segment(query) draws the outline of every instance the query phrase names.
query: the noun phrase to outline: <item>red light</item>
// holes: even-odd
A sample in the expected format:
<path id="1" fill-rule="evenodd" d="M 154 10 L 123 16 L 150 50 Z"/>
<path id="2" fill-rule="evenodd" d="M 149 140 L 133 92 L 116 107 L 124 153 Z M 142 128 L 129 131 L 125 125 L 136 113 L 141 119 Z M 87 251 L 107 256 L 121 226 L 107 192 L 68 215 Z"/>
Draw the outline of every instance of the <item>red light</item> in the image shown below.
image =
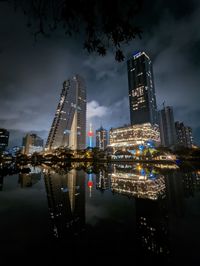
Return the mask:
<path id="1" fill-rule="evenodd" d="M 92 187 L 93 186 L 93 182 L 92 181 L 88 181 L 88 187 Z"/>
<path id="2" fill-rule="evenodd" d="M 93 137 L 93 132 L 89 131 L 88 134 L 89 137 Z"/>

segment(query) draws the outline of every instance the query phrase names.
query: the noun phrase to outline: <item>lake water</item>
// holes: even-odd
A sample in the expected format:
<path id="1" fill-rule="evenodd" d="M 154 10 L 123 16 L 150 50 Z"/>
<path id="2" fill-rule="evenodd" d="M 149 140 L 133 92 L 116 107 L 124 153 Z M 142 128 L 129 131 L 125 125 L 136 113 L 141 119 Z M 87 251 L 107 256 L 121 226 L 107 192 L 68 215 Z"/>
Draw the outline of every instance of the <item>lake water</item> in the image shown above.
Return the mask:
<path id="1" fill-rule="evenodd" d="M 39 263 L 43 261 L 47 264 L 49 263 L 68 264 L 80 262 L 93 264 L 111 262 L 122 265 L 150 264 L 172 265 L 176 264 L 189 265 L 200 265 L 199 247 L 200 243 L 200 170 L 193 168 L 181 170 L 162 169 L 158 166 L 137 164 L 97 165 L 75 163 L 70 165 L 38 166 L 25 166 L 31 169 L 31 173 L 26 173 L 22 170 L 10 170 L 10 174 L 6 175 L 1 170 L 0 185 L 0 244 L 1 262 L 8 263 L 12 261 L 28 264 L 32 262 Z"/>

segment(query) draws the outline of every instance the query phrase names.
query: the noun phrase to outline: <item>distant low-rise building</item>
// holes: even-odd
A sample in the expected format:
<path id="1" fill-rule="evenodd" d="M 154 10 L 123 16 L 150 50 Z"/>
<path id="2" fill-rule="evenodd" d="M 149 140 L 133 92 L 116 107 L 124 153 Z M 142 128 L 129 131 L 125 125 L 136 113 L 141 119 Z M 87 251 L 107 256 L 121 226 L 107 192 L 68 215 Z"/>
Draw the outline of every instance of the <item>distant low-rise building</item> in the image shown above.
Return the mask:
<path id="1" fill-rule="evenodd" d="M 96 147 L 102 150 L 105 150 L 106 146 L 107 148 L 108 140 L 108 133 L 106 129 L 105 130 L 102 126 L 97 130 L 96 131 Z"/>
<path id="2" fill-rule="evenodd" d="M 38 136 L 36 135 L 38 134 L 28 134 L 23 138 L 23 142 L 22 144 L 24 148 L 23 149 L 24 152 L 22 153 L 29 155 L 33 154 L 35 152 L 41 152 L 43 149 L 43 144 L 44 146 L 43 140 L 44 139 L 42 139 Z"/>
<path id="3" fill-rule="evenodd" d="M 193 140 L 192 131 L 191 127 L 187 126 L 186 127 L 182 121 L 181 124 L 178 120 L 176 123 L 175 121 L 175 126 L 177 141 L 177 145 L 180 146 L 187 148 L 192 148 L 193 144 Z"/>
<path id="4" fill-rule="evenodd" d="M 9 138 L 9 131 L 3 128 L 0 128 L 0 152 L 5 151 L 6 147 L 8 146 Z"/>

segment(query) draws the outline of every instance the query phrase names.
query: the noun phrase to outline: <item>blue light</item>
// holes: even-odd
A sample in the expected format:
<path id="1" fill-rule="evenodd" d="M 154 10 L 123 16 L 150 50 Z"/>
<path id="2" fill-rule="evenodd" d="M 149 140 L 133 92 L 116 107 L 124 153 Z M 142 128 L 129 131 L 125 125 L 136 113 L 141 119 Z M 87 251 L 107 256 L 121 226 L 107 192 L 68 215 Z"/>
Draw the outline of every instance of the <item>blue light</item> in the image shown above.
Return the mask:
<path id="1" fill-rule="evenodd" d="M 89 147 L 93 147 L 92 138 L 93 137 L 89 137 Z"/>
<path id="2" fill-rule="evenodd" d="M 128 150 L 131 154 L 135 155 L 136 154 L 136 150 Z"/>
<path id="3" fill-rule="evenodd" d="M 140 54 L 142 53 L 139 51 L 136 52 L 131 55 L 134 57 L 141 55 Z"/>
<path id="4" fill-rule="evenodd" d="M 88 180 L 91 181 L 92 181 L 92 173 L 88 174 Z"/>
<path id="5" fill-rule="evenodd" d="M 146 173 L 144 169 L 141 169 L 140 174 L 143 176 L 145 176 Z"/>
<path id="6" fill-rule="evenodd" d="M 153 180 L 157 178 L 156 177 L 155 174 L 151 172 L 149 175 L 149 178 Z"/>
<path id="7" fill-rule="evenodd" d="M 68 188 L 66 187 L 61 187 L 61 191 L 64 193 L 68 192 Z"/>
<path id="8" fill-rule="evenodd" d="M 143 151 L 145 147 L 143 145 L 139 145 L 138 147 L 140 151 Z"/>
<path id="9" fill-rule="evenodd" d="M 152 140 L 148 140 L 146 143 L 146 145 L 150 148 L 154 148 L 155 146 L 153 141 Z"/>

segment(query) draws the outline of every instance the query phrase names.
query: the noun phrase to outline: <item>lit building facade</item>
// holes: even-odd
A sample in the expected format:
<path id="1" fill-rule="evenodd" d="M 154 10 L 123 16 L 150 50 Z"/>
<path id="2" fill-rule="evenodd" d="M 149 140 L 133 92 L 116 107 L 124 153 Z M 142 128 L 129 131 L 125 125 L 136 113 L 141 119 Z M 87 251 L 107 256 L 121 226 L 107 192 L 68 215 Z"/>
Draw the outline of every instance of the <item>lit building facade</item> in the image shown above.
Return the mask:
<path id="1" fill-rule="evenodd" d="M 154 145 L 159 145 L 160 143 L 160 134 L 159 129 L 157 125 L 152 125 L 149 123 L 144 123 L 146 124 L 131 125 L 133 126 L 115 128 L 111 128 L 109 134 L 110 144 L 109 146 L 115 149 L 126 148 L 131 148 L 141 144 L 144 145 L 147 141 L 152 141 L 156 144 Z"/>
<path id="2" fill-rule="evenodd" d="M 0 129 L 0 152 L 2 151 L 6 151 L 5 150 L 8 145 L 9 137 L 9 131 L 5 129 L 1 128 Z"/>
<path id="3" fill-rule="evenodd" d="M 193 144 L 193 140 L 192 131 L 191 127 L 187 126 L 186 127 L 182 121 L 181 123 L 177 121 L 176 123 L 175 121 L 175 126 L 177 141 L 177 145 L 187 148 L 192 148 Z"/>
<path id="4" fill-rule="evenodd" d="M 157 124 L 157 109 L 155 92 L 153 74 L 152 63 L 148 55 L 144 52 L 139 52 L 133 55 L 127 62 L 128 73 L 129 95 L 130 111 L 130 115 L 131 125 L 146 123 Z"/>
<path id="5" fill-rule="evenodd" d="M 161 145 L 165 147 L 170 147 L 176 144 L 176 137 L 175 126 L 174 121 L 173 108 L 169 106 L 165 106 L 162 110 L 159 111 L 159 125 L 160 129 Z"/>
<path id="6" fill-rule="evenodd" d="M 34 153 L 35 152 L 41 152 L 43 150 L 43 146 L 44 144 L 43 139 L 42 139 L 38 136 L 36 135 L 38 134 L 28 134 L 23 138 L 23 142 L 22 145 L 24 148 L 23 147 L 24 154 L 30 155 Z"/>
<path id="7" fill-rule="evenodd" d="M 108 133 L 106 129 L 105 130 L 102 126 L 97 130 L 96 131 L 96 147 L 102 150 L 105 150 L 106 146 L 107 148 L 108 142 Z"/>
<path id="8" fill-rule="evenodd" d="M 71 78 L 67 80 L 63 83 L 63 87 L 58 105 L 56 112 L 49 134 L 46 145 L 47 150 L 55 149 L 62 146 L 67 147 L 74 150 L 84 149 L 86 144 L 86 88 L 84 80 L 81 76 L 76 75 Z"/>

